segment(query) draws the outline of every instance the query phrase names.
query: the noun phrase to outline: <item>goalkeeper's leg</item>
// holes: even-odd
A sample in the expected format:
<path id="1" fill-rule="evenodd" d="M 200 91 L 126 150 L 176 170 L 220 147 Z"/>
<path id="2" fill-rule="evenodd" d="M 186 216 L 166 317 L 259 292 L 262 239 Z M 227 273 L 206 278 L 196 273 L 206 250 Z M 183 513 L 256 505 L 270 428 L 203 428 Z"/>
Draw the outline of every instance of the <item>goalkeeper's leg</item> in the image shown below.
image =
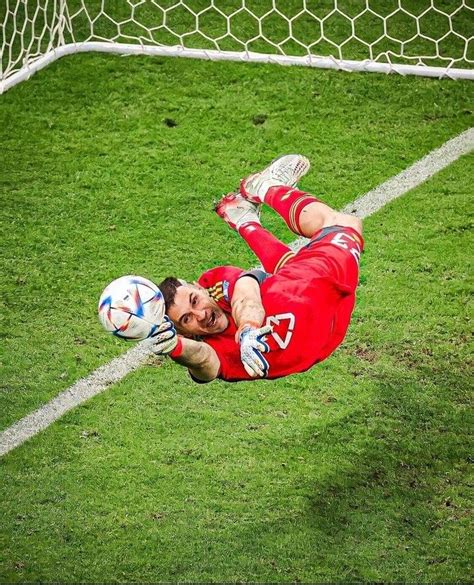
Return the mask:
<path id="1" fill-rule="evenodd" d="M 295 254 L 291 249 L 277 238 L 274 235 L 259 224 L 246 224 L 237 231 L 240 235 L 259 259 L 265 271 L 272 274 L 278 272 Z"/>
<path id="2" fill-rule="evenodd" d="M 360 219 L 354 216 L 338 212 L 311 195 L 295 188 L 296 182 L 309 170 L 309 162 L 306 158 L 299 155 L 288 155 L 279 158 L 261 172 L 253 174 L 242 181 L 240 191 L 244 198 L 256 203 L 266 203 L 281 215 L 291 230 L 295 233 L 310 238 L 321 229 L 328 226 L 337 225 L 354 228 L 359 234 L 362 234 L 362 223 Z"/>
<path id="3" fill-rule="evenodd" d="M 362 236 L 362 221 L 355 216 L 338 212 L 308 193 L 284 186 L 269 187 L 263 201 L 279 213 L 293 232 L 299 235 L 310 238 L 323 228 L 336 225 L 353 228 Z"/>
<path id="4" fill-rule="evenodd" d="M 217 204 L 215 209 L 217 214 L 235 231 L 241 236 L 258 258 L 266 272 L 274 274 L 291 258 L 296 254 L 287 246 L 267 230 L 261 226 L 259 216 L 258 208 L 259 206 L 244 199 L 241 195 L 232 193 L 222 197 Z"/>

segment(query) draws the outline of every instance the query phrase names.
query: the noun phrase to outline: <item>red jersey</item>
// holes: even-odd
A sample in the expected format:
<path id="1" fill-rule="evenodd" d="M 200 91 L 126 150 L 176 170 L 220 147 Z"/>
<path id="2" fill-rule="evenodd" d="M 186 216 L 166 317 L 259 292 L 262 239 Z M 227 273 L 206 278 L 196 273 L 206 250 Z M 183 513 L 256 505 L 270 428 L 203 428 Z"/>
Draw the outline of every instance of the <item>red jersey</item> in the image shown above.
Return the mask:
<path id="1" fill-rule="evenodd" d="M 348 228 L 339 228 L 314 237 L 312 241 L 287 262 L 279 272 L 266 278 L 260 286 L 261 295 L 266 317 L 264 323 L 273 326 L 273 332 L 265 337 L 271 351 L 264 354 L 269 365 L 268 378 L 272 379 L 304 371 L 329 356 L 343 340 L 355 302 L 355 290 L 358 278 L 358 262 L 363 241 L 355 231 Z M 209 270 L 202 274 L 198 281 L 209 293 L 226 313 L 229 319 L 229 325 L 223 333 L 204 337 L 203 341 L 213 347 L 220 360 L 221 368 L 218 377 L 228 381 L 248 380 L 253 379 L 245 370 L 240 358 L 240 347 L 235 341 L 236 325 L 232 318 L 230 303 L 236 281 L 245 271 L 234 266 L 221 266 Z"/>

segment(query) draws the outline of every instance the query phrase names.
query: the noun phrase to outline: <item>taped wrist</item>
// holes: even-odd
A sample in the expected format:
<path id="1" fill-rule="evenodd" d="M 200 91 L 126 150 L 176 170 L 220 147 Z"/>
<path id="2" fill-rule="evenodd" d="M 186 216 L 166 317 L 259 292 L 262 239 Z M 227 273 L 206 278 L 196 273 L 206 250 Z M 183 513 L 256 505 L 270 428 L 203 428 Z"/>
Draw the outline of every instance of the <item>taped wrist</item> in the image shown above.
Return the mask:
<path id="1" fill-rule="evenodd" d="M 184 348 L 184 345 L 180 336 L 178 336 L 177 343 L 175 347 L 169 354 L 170 357 L 174 359 L 179 357 L 183 352 Z"/>

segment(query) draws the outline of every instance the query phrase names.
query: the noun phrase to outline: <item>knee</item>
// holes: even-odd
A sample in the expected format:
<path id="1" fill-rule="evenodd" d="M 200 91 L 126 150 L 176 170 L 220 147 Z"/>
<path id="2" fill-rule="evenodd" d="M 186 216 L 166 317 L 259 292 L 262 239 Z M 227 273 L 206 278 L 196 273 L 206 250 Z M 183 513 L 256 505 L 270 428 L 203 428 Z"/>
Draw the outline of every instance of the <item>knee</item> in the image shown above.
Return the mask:
<path id="1" fill-rule="evenodd" d="M 350 227 L 356 230 L 360 234 L 362 235 L 362 220 L 356 216 L 344 213 L 336 212 L 332 218 L 331 216 L 331 224 L 326 225 L 338 225 L 346 227 Z"/>
<path id="2" fill-rule="evenodd" d="M 360 235 L 362 235 L 363 227 L 363 223 L 361 219 L 355 216 L 349 215 L 346 217 L 350 218 L 351 223 L 349 226 L 356 230 Z"/>

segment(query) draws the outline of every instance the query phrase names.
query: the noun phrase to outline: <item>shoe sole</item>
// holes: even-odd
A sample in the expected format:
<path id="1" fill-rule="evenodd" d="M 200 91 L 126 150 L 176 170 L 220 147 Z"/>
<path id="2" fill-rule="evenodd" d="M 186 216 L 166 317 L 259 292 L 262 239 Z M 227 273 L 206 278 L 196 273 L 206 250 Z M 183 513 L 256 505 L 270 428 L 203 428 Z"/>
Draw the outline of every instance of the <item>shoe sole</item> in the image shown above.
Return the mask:
<path id="1" fill-rule="evenodd" d="M 302 161 L 303 167 L 303 171 L 298 174 L 298 178 L 291 184 L 286 186 L 294 187 L 301 178 L 307 174 L 310 169 L 311 164 L 308 158 L 301 155 L 281 155 L 273 159 L 271 163 L 267 168 L 268 169 L 274 165 L 278 161 L 288 156 L 296 156 Z M 264 170 L 263 172 L 267 169 Z"/>
<path id="2" fill-rule="evenodd" d="M 242 193 L 242 185 L 243 183 L 248 181 L 257 174 L 262 175 L 268 171 L 272 172 L 271 171 L 272 166 L 280 160 L 287 157 L 297 157 L 301 161 L 302 165 L 302 169 L 298 172 L 295 180 L 290 183 L 285 181 L 280 184 L 291 187 L 295 187 L 298 182 L 302 177 L 306 175 L 310 168 L 310 161 L 305 157 L 301 155 L 282 155 L 272 160 L 272 162 L 264 169 L 258 173 L 250 175 L 242 181 L 241 185 L 240 194 L 245 198 L 250 201 L 254 203 L 260 204 L 261 203 L 258 199 L 254 199 L 254 196 Z M 246 191 L 245 187 L 243 187 L 244 191 Z"/>

